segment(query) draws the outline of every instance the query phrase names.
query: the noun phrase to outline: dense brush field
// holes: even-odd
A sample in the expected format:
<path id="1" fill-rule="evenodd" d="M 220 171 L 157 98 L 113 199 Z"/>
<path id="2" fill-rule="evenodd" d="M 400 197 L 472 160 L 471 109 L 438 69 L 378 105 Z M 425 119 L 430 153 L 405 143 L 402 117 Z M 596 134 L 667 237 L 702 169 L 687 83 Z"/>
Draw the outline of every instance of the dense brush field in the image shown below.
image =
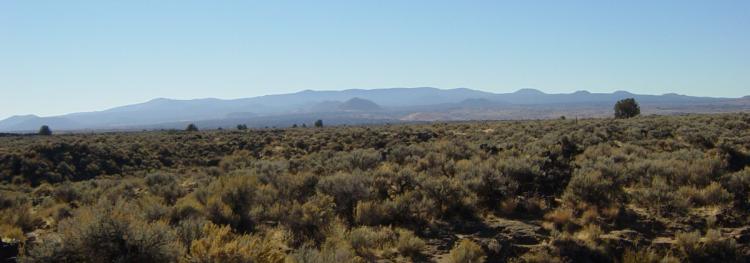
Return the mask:
<path id="1" fill-rule="evenodd" d="M 468 122 L 464 123 L 186 132 L 157 132 L 0 137 L 0 229 L 3 257 L 17 256 L 23 262 L 509 262 L 747 262 L 750 255 L 750 114 L 728 114 L 618 119 Z"/>

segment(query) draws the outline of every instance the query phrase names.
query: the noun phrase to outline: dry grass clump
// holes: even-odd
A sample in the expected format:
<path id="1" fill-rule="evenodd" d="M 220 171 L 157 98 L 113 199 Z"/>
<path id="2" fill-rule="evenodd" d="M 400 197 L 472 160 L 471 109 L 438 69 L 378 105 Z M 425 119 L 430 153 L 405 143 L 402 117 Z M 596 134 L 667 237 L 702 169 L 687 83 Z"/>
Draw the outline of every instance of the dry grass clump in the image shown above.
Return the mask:
<path id="1" fill-rule="evenodd" d="M 482 248 L 477 244 L 469 239 L 463 239 L 458 242 L 455 245 L 450 251 L 449 258 L 449 262 L 456 263 L 478 263 L 483 262 L 486 258 L 485 254 Z"/>
<path id="2" fill-rule="evenodd" d="M 574 214 L 574 210 L 569 208 L 559 208 L 548 213 L 544 217 L 544 219 L 551 223 L 553 229 L 568 231 L 571 231 L 578 227 L 574 221 L 575 219 Z"/>
<path id="3" fill-rule="evenodd" d="M 679 251 L 682 259 L 689 262 L 743 262 L 743 257 L 738 249 L 734 240 L 722 236 L 720 232 L 716 230 L 708 230 L 702 239 L 700 232 L 689 232 L 677 233 L 675 237 L 677 250 Z"/>

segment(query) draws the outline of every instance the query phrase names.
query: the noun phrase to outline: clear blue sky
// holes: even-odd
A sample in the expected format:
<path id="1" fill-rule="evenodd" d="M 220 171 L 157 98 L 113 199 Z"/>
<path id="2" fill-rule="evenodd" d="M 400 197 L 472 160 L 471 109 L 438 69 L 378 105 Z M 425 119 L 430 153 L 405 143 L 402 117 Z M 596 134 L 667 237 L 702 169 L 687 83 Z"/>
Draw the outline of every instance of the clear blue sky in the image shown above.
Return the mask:
<path id="1" fill-rule="evenodd" d="M 546 92 L 571 92 L 582 89 L 598 92 L 625 90 L 637 93 L 656 94 L 671 92 L 694 95 L 739 97 L 750 94 L 750 1 L 433 1 L 125 1 L 48 1 L 0 0 L 0 119 L 16 114 L 52 115 L 80 111 L 98 110 L 120 105 L 141 102 L 157 97 L 182 98 L 234 98 L 317 89 L 377 88 L 431 86 L 441 88 L 463 87 L 496 92 L 509 92 L 522 88 L 536 88 Z"/>

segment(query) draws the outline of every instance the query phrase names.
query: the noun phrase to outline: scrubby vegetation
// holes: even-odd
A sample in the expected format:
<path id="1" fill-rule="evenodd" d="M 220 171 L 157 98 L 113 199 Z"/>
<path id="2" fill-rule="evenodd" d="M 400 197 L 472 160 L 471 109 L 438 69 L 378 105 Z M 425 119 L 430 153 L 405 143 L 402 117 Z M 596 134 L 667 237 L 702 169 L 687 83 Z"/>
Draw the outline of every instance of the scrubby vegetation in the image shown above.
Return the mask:
<path id="1" fill-rule="evenodd" d="M 0 137 L 0 231 L 4 250 L 15 249 L 21 262 L 744 262 L 750 253 L 750 114 L 739 114 L 611 119 L 477 122 L 415 125 L 389 125 L 365 127 L 326 127 L 255 130 L 187 131 Z"/>

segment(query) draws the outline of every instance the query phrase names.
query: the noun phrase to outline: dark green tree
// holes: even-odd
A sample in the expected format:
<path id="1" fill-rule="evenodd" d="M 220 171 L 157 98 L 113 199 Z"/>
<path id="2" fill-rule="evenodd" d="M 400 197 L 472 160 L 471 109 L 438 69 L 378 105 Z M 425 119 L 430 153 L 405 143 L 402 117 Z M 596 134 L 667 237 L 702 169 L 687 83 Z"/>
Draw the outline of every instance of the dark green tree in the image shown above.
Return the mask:
<path id="1" fill-rule="evenodd" d="M 191 123 L 187 126 L 186 131 L 193 132 L 198 131 L 198 129 L 196 125 Z"/>
<path id="2" fill-rule="evenodd" d="M 42 126 L 41 126 L 38 132 L 39 135 L 43 135 L 46 136 L 52 135 L 52 132 L 48 125 L 44 125 Z"/>
<path id="3" fill-rule="evenodd" d="M 237 129 L 240 130 L 247 130 L 247 125 L 243 124 L 239 124 L 238 126 L 237 124 Z"/>
<path id="4" fill-rule="evenodd" d="M 628 98 L 619 101 L 615 104 L 614 108 L 615 114 L 615 118 L 629 118 L 634 117 L 640 114 L 640 108 L 638 103 L 632 98 Z"/>
<path id="5" fill-rule="evenodd" d="M 323 127 L 323 121 L 319 119 L 320 120 L 316 120 L 314 123 L 314 127 Z"/>

